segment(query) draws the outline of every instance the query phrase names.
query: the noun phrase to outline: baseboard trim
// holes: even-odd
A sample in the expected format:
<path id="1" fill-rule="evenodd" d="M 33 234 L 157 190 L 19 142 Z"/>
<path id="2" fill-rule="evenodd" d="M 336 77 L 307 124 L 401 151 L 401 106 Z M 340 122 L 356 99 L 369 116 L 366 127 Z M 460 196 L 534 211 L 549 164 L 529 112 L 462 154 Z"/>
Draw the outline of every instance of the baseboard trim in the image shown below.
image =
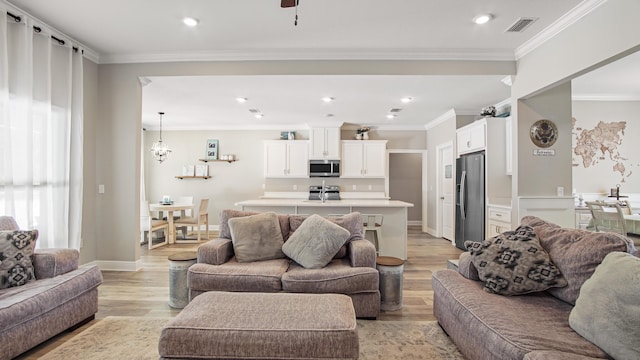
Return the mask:
<path id="1" fill-rule="evenodd" d="M 411 220 L 407 222 L 407 225 L 412 226 L 420 226 L 422 225 L 422 221 L 420 220 Z"/>
<path id="2" fill-rule="evenodd" d="M 438 237 L 437 234 L 437 230 L 429 227 L 427 227 L 427 233 L 432 236 L 437 237 Z"/>
<path id="3" fill-rule="evenodd" d="M 101 260 L 97 260 L 84 264 L 79 267 L 86 267 L 96 265 L 100 268 L 101 271 L 137 271 L 143 268 L 143 263 L 141 259 L 134 261 L 123 261 Z"/>

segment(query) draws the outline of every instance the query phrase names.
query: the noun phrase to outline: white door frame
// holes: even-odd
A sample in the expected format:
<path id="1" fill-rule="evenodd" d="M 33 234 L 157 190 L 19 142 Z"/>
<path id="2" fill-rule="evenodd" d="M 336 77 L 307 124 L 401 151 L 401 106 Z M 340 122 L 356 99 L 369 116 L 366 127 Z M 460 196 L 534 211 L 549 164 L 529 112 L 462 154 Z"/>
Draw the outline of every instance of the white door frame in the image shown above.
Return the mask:
<path id="1" fill-rule="evenodd" d="M 451 147 L 452 154 L 453 156 L 453 141 L 449 141 L 443 143 L 436 146 L 436 198 L 436 226 L 435 233 L 431 235 L 438 237 L 442 237 L 443 230 L 443 216 L 442 203 L 440 200 L 442 196 L 441 182 L 440 181 L 442 175 L 442 162 L 441 160 L 443 151 Z M 455 174 L 455 160 L 452 163 L 452 175 Z M 455 190 L 451 192 L 455 194 Z"/>
<path id="2" fill-rule="evenodd" d="M 421 219 L 422 231 L 425 232 L 427 221 L 427 189 L 428 191 L 427 182 L 427 150 L 419 149 L 387 149 L 386 154 L 385 184 L 385 195 L 389 197 L 389 154 L 393 153 L 410 154 L 422 154 L 422 172 L 421 176 L 422 180 L 422 194 L 421 198 L 422 204 L 422 214 Z"/>

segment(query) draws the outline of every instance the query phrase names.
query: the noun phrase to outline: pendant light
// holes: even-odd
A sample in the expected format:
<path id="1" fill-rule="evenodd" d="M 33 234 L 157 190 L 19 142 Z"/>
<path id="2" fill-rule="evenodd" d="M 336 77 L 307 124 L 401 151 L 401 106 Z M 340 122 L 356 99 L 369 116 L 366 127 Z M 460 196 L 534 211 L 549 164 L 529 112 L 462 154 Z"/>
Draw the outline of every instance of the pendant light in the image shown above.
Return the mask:
<path id="1" fill-rule="evenodd" d="M 171 151 L 168 147 L 162 140 L 162 117 L 164 114 L 164 112 L 159 112 L 160 118 L 160 126 L 159 141 L 154 143 L 150 150 L 157 161 L 161 163 L 166 159 L 168 155 Z"/>

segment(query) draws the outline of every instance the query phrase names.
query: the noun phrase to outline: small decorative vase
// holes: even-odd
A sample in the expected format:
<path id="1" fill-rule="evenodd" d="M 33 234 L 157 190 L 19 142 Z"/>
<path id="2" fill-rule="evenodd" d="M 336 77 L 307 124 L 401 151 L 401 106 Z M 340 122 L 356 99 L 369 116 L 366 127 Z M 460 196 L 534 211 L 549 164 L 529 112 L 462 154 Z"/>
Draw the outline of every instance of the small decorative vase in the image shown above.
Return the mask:
<path id="1" fill-rule="evenodd" d="M 355 135 L 355 139 L 358 140 L 362 140 L 362 135 L 361 133 L 358 133 Z"/>
<path id="2" fill-rule="evenodd" d="M 364 140 L 368 140 L 369 138 L 368 132 L 364 132 L 362 135 L 362 139 Z"/>

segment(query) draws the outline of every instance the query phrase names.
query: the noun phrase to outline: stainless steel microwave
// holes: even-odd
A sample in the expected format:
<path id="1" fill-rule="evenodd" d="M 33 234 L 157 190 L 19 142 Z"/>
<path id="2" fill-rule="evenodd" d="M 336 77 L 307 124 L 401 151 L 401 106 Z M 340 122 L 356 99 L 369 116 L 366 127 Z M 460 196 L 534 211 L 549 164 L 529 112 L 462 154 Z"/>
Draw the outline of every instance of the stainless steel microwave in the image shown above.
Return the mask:
<path id="1" fill-rule="evenodd" d="M 309 177 L 340 177 L 340 160 L 309 160 Z"/>

